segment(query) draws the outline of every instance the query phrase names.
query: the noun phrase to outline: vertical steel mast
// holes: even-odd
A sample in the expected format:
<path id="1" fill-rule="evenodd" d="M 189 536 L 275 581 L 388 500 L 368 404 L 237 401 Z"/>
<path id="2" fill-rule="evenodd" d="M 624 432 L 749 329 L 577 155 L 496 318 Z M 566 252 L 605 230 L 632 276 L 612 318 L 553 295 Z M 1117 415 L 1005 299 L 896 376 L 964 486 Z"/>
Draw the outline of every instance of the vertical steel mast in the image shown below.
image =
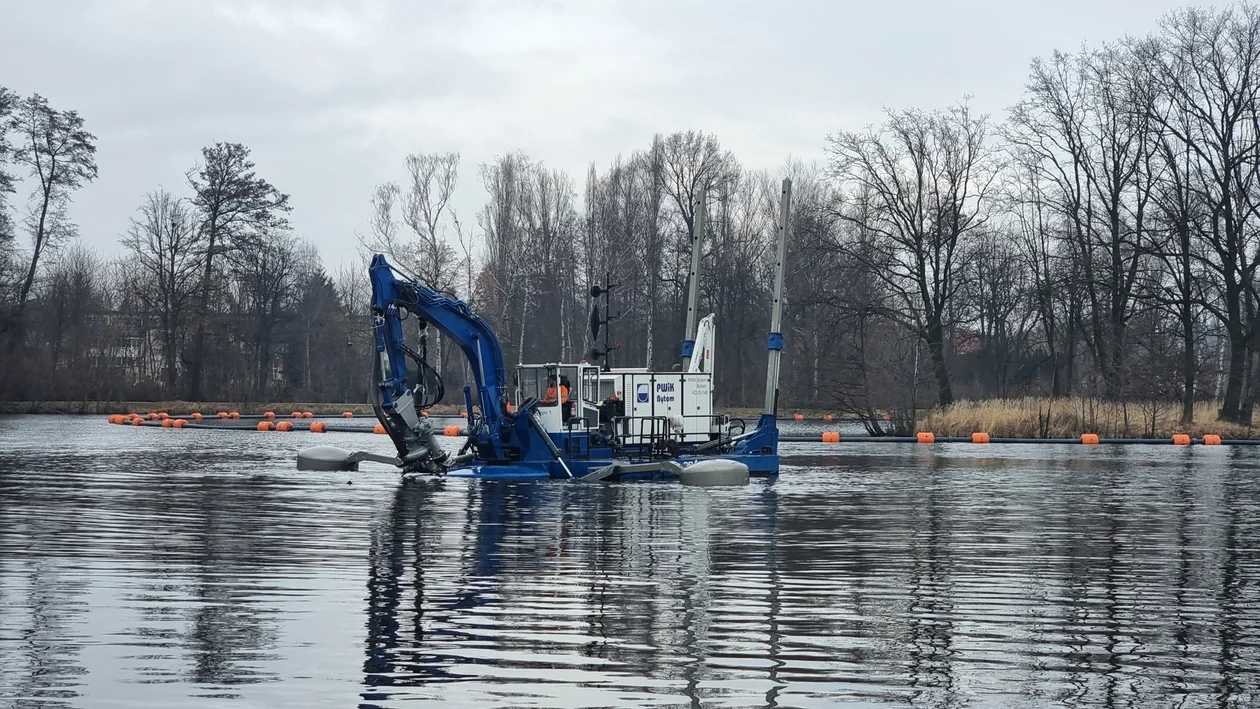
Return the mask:
<path id="1" fill-rule="evenodd" d="M 698 300 L 698 284 L 705 224 L 705 215 L 707 195 L 705 190 L 701 189 L 696 199 L 693 228 L 692 248 L 685 330 L 682 345 L 682 371 L 688 371 L 694 348 L 696 331 Z"/>
<path id="2" fill-rule="evenodd" d="M 771 314 L 771 323 L 767 341 L 768 359 L 764 414 L 777 416 L 780 364 L 783 345 L 783 337 L 781 331 L 782 301 L 785 270 L 785 257 L 786 245 L 790 223 L 791 183 L 790 179 L 784 179 L 782 184 L 780 214 L 777 237 L 777 246 L 775 266 L 775 278 Z"/>

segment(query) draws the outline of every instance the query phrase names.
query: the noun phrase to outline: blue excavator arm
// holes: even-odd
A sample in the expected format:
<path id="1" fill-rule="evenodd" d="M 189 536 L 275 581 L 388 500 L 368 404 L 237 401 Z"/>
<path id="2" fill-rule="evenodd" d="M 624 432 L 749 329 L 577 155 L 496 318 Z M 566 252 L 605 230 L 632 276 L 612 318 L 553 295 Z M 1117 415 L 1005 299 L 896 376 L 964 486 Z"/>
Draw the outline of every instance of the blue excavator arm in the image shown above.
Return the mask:
<path id="1" fill-rule="evenodd" d="M 406 345 L 402 325 L 407 313 L 419 319 L 421 326 L 432 324 L 460 348 L 469 363 L 476 389 L 476 411 L 468 411 L 469 445 L 481 461 L 506 462 L 513 459 L 518 436 L 513 416 L 506 412 L 507 383 L 503 354 L 496 337 L 489 325 L 462 301 L 439 294 L 415 279 L 400 279 L 382 254 L 373 256 L 369 269 L 372 291 L 371 305 L 376 353 L 374 367 L 378 398 L 376 404 L 376 415 L 397 447 L 405 468 L 439 473 L 452 464 L 452 458 L 444 453 L 434 434 L 434 426 L 419 412 L 426 395 L 423 378 L 414 376 L 407 366 L 410 359 L 416 368 L 424 365 Z"/>

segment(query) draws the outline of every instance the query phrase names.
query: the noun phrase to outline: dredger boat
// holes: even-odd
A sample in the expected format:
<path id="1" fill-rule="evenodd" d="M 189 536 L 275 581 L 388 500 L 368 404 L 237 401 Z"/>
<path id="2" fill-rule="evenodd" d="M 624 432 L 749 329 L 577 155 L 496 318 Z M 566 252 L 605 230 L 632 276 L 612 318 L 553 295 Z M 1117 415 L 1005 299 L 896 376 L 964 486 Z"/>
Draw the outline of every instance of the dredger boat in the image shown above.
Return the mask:
<path id="1" fill-rule="evenodd" d="M 519 364 L 509 377 L 502 349 L 492 328 L 464 302 L 436 292 L 415 278 L 401 276 L 382 254 L 375 255 L 370 265 L 375 344 L 376 415 L 397 448 L 397 457 L 323 447 L 301 451 L 298 467 L 309 469 L 350 469 L 364 459 L 392 463 L 409 473 L 506 480 L 559 479 L 593 480 L 674 479 L 701 484 L 740 484 L 750 475 L 770 475 L 779 472 L 777 412 L 779 363 L 783 344 L 780 322 L 791 186 L 785 179 L 781 196 L 764 409 L 753 427 L 713 412 L 713 315 L 696 321 L 700 259 L 704 222 L 703 196 L 697 214 L 689 282 L 687 329 L 679 372 L 608 367 L 609 345 L 592 352 L 605 362 Z M 443 397 L 443 385 L 436 371 L 404 340 L 403 321 L 415 317 L 423 330 L 431 325 L 460 347 L 474 381 L 463 389 L 468 438 L 458 453 L 450 453 L 439 444 L 438 427 L 421 413 Z M 592 330 L 608 324 L 609 295 L 615 285 L 593 286 Z"/>

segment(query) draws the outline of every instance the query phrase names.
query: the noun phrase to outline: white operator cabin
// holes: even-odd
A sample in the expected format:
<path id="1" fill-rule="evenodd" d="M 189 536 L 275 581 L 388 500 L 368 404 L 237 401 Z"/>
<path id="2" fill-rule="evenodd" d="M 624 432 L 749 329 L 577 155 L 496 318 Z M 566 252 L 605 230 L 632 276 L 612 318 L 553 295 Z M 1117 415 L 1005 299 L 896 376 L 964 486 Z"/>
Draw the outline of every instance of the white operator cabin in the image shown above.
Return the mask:
<path id="1" fill-rule="evenodd" d="M 726 431 L 727 419 L 714 415 L 712 402 L 713 324 L 711 315 L 702 320 L 696 340 L 695 353 L 688 372 L 649 371 L 645 368 L 618 368 L 602 371 L 600 366 L 583 362 L 576 364 L 552 363 L 517 366 L 513 403 L 516 407 L 532 397 L 539 399 L 538 416 L 546 431 L 556 433 L 575 430 L 604 431 L 614 435 L 625 444 L 636 445 L 665 436 L 683 443 L 705 443 Z M 547 395 L 553 383 L 568 389 L 567 401 L 557 394 Z"/>

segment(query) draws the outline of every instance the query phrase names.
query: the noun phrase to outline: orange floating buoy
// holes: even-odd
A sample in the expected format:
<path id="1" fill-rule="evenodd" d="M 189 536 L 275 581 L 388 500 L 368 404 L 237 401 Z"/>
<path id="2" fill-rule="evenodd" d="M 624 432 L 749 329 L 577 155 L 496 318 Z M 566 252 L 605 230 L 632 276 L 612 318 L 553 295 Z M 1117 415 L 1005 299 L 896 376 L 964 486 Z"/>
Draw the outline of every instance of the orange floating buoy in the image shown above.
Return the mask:
<path id="1" fill-rule="evenodd" d="M 833 416 L 830 414 L 825 414 L 823 417 L 823 421 L 828 423 L 833 421 Z"/>
<path id="2" fill-rule="evenodd" d="M 274 426 L 272 422 L 267 420 L 259 422 L 256 427 L 256 430 L 261 431 L 269 431 L 273 430 Z"/>
<path id="3" fill-rule="evenodd" d="M 230 417 L 229 416 L 228 412 L 224 411 L 220 411 L 217 415 L 219 419 L 227 419 Z"/>
<path id="4" fill-rule="evenodd" d="M 1203 445 L 1222 445 L 1222 440 L 1220 436 L 1215 434 L 1205 434 L 1203 437 Z"/>
<path id="5" fill-rule="evenodd" d="M 144 419 L 140 417 L 136 417 L 131 419 L 131 426 L 140 426 Z"/>
<path id="6" fill-rule="evenodd" d="M 161 426 L 165 428 L 171 428 L 173 425 L 173 420 L 168 417 L 168 418 L 161 419 Z"/>
<path id="7" fill-rule="evenodd" d="M 822 442 L 827 443 L 840 443 L 840 434 L 837 432 L 824 432 L 822 435 Z"/>
<path id="8" fill-rule="evenodd" d="M 1177 446 L 1187 446 L 1191 445 L 1191 440 L 1189 434 L 1174 434 L 1172 438 L 1173 444 Z"/>
<path id="9" fill-rule="evenodd" d="M 309 430 L 313 433 L 325 433 L 326 431 L 327 424 L 321 421 L 312 423 Z"/>
<path id="10" fill-rule="evenodd" d="M 930 432 L 918 432 L 916 435 L 917 442 L 921 444 L 933 444 L 935 441 L 934 433 Z"/>
<path id="11" fill-rule="evenodd" d="M 229 418 L 236 420 L 241 418 L 241 416 L 238 411 L 233 411 L 229 413 Z"/>
<path id="12" fill-rule="evenodd" d="M 461 412 L 461 417 L 465 419 L 469 418 L 468 417 L 468 412 L 464 411 L 465 412 Z"/>
<path id="13" fill-rule="evenodd" d="M 305 411 L 304 413 L 303 411 L 303 418 L 313 418 L 314 416 L 313 412 L 309 411 Z"/>
<path id="14" fill-rule="evenodd" d="M 341 414 L 343 418 L 354 418 L 354 415 L 352 411 L 345 411 Z"/>
<path id="15" fill-rule="evenodd" d="M 111 414 L 108 418 L 108 423 L 113 424 L 118 423 L 119 418 L 117 414 Z"/>
<path id="16" fill-rule="evenodd" d="M 151 412 L 148 416 L 149 421 L 150 420 L 157 420 L 158 416 L 156 412 Z"/>
<path id="17" fill-rule="evenodd" d="M 377 423 L 374 429 L 374 434 L 382 435 L 386 433 L 386 430 L 383 424 Z"/>
<path id="18" fill-rule="evenodd" d="M 982 432 L 973 432 L 971 439 L 972 443 L 977 444 L 986 444 L 990 443 L 990 437 L 988 433 Z"/>
<path id="19" fill-rule="evenodd" d="M 165 412 L 159 412 L 157 415 L 160 420 L 165 420 L 170 418 L 169 414 Z"/>
<path id="20" fill-rule="evenodd" d="M 276 430 L 283 432 L 288 432 L 292 430 L 292 423 L 288 421 L 281 421 L 276 424 Z"/>
<path id="21" fill-rule="evenodd" d="M 295 411 L 291 412 L 291 418 L 293 418 L 298 419 L 303 417 L 303 416 L 302 412 L 298 411 Z"/>
<path id="22" fill-rule="evenodd" d="M 275 420 L 275 413 L 272 411 L 266 411 L 263 415 L 265 419 L 271 420 Z"/>
<path id="23" fill-rule="evenodd" d="M 1086 433 L 1081 435 L 1081 444 L 1086 445 L 1097 445 L 1100 443 L 1100 439 L 1098 435 L 1094 433 Z"/>
<path id="24" fill-rule="evenodd" d="M 178 419 L 174 419 L 173 423 L 173 427 L 183 429 L 188 423 L 187 419 L 179 418 Z"/>
<path id="25" fill-rule="evenodd" d="M 203 420 L 203 416 L 201 413 L 197 412 L 192 412 L 191 417 L 196 421 L 201 421 Z"/>
<path id="26" fill-rule="evenodd" d="M 793 417 L 795 421 L 802 421 L 805 419 L 804 418 L 803 414 L 798 413 L 793 415 Z"/>

